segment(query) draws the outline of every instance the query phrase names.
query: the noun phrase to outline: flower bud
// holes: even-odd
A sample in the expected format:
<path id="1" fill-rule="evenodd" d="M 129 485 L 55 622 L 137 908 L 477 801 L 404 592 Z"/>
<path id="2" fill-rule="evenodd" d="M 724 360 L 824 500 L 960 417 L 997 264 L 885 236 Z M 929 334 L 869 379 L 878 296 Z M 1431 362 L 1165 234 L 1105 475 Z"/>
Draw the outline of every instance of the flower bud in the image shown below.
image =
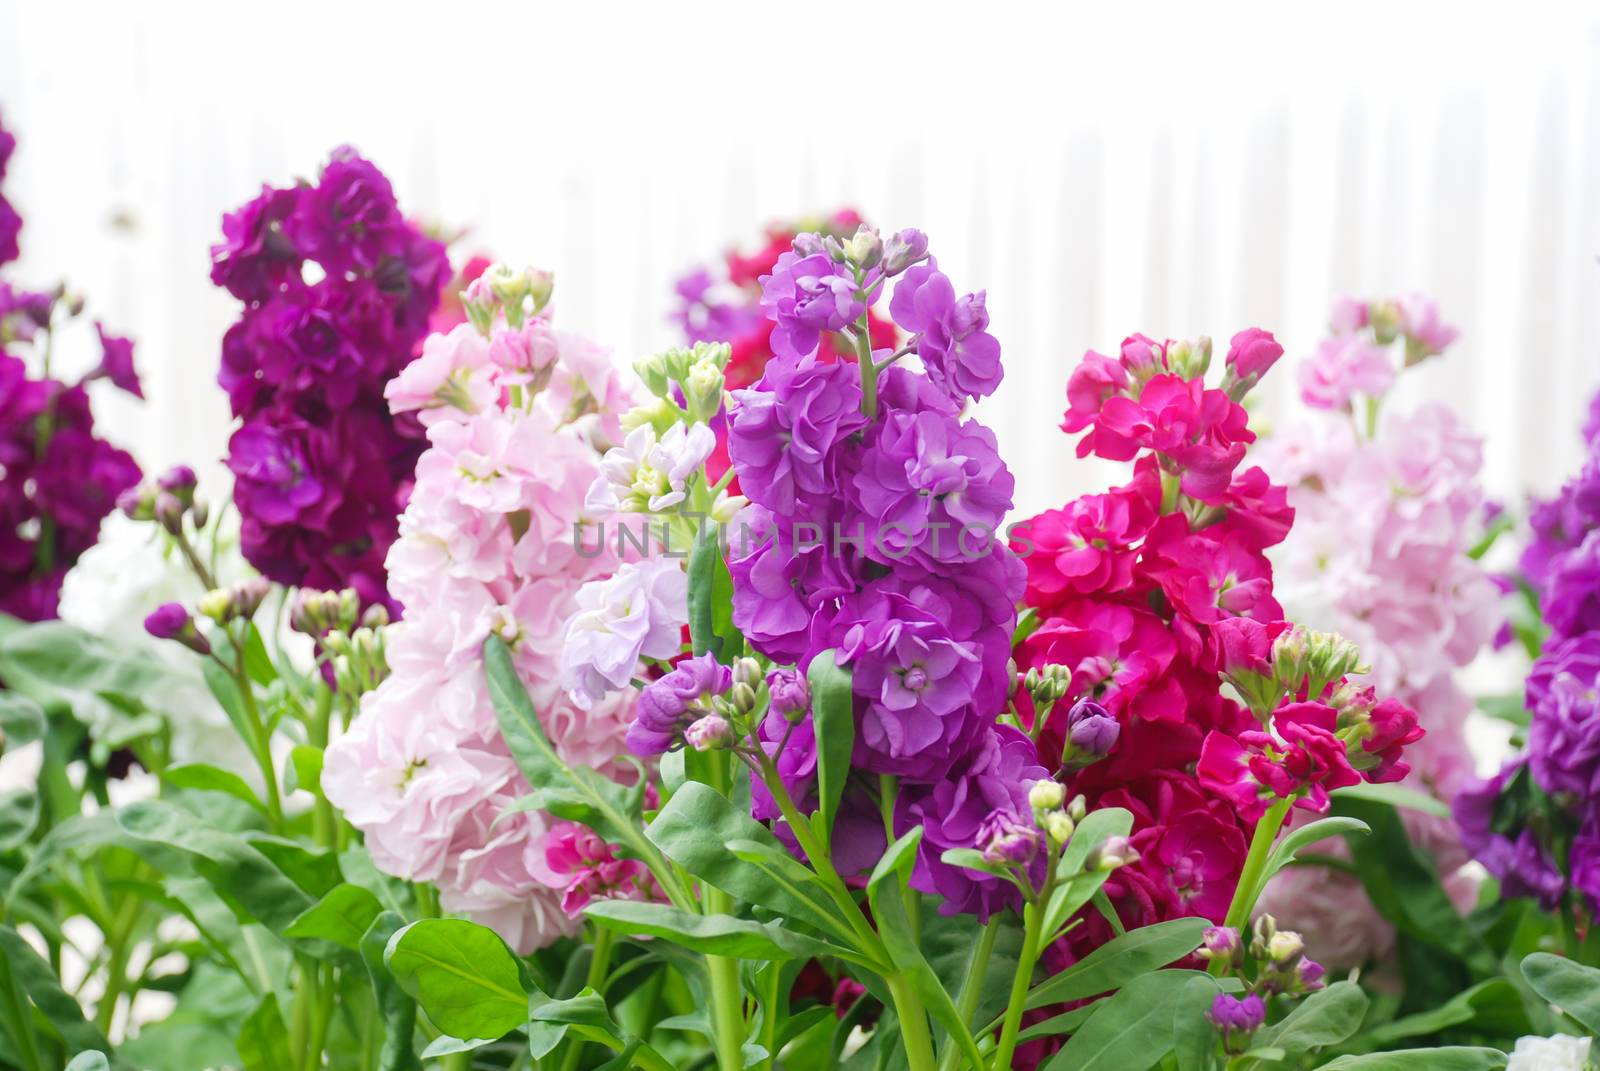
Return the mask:
<path id="1" fill-rule="evenodd" d="M 885 246 L 877 230 L 865 224 L 861 224 L 850 241 L 846 251 L 851 263 L 864 270 L 876 267 L 883 258 Z"/>
<path id="2" fill-rule="evenodd" d="M 1130 864 L 1138 860 L 1139 854 L 1133 847 L 1130 840 L 1123 836 L 1114 836 L 1109 838 L 1090 854 L 1087 864 L 1087 870 L 1110 871 Z"/>
<path id="3" fill-rule="evenodd" d="M 806 677 L 796 669 L 784 667 L 772 669 L 767 676 L 771 708 L 791 722 L 797 722 L 803 719 L 809 710 L 809 689 Z"/>
<path id="4" fill-rule="evenodd" d="M 1046 813 L 1043 820 L 1043 828 L 1053 844 L 1059 847 L 1067 842 L 1075 832 L 1076 824 L 1066 812 L 1057 810 Z"/>
<path id="5" fill-rule="evenodd" d="M 1190 380 L 1204 377 L 1209 368 L 1212 355 L 1212 341 L 1204 335 L 1192 342 L 1184 341 L 1170 343 L 1167 347 L 1166 354 L 1167 364 L 1173 373 L 1184 379 Z"/>
<path id="6" fill-rule="evenodd" d="M 1262 914 L 1256 918 L 1251 927 L 1251 935 L 1250 952 L 1253 957 L 1259 959 L 1268 959 L 1267 950 L 1272 937 L 1278 932 L 1275 919 L 1271 914 Z"/>
<path id="7" fill-rule="evenodd" d="M 927 256 L 928 248 L 928 239 L 924 233 L 914 228 L 909 228 L 896 233 L 884 242 L 882 265 L 885 276 L 892 277 L 901 273 Z"/>
<path id="8" fill-rule="evenodd" d="M 800 257 L 805 257 L 824 252 L 822 237 L 815 233 L 808 232 L 795 235 L 791 245 L 792 250 Z"/>
<path id="9" fill-rule="evenodd" d="M 1030 807 L 1037 811 L 1046 811 L 1055 810 L 1061 807 L 1065 797 L 1065 790 L 1062 784 L 1054 780 L 1036 780 L 1030 787 L 1028 798 Z"/>
<path id="10" fill-rule="evenodd" d="M 253 617 L 271 589 L 271 584 L 267 579 L 257 576 L 243 581 L 234 586 L 230 593 L 233 605 L 233 614 L 239 618 L 248 619 Z"/>
<path id="11" fill-rule="evenodd" d="M 157 482 L 159 490 L 171 493 L 186 505 L 192 501 L 197 482 L 196 474 L 188 465 L 178 465 L 169 469 L 160 476 Z"/>
<path id="12" fill-rule="evenodd" d="M 1072 818 L 1074 822 L 1081 823 L 1087 815 L 1087 804 L 1084 796 L 1080 794 L 1073 797 L 1066 808 L 1066 813 Z"/>
<path id="13" fill-rule="evenodd" d="M 207 499 L 196 491 L 193 497 L 190 512 L 191 520 L 196 530 L 200 530 L 206 527 L 209 517 L 209 504 Z"/>
<path id="14" fill-rule="evenodd" d="M 211 648 L 205 637 L 199 632 L 189 611 L 179 603 L 168 603 L 159 607 L 145 618 L 144 625 L 148 634 L 159 639 L 172 639 L 201 654 L 210 654 Z"/>
<path id="15" fill-rule="evenodd" d="M 1368 326 L 1372 329 L 1375 341 L 1380 345 L 1386 346 L 1392 344 L 1402 330 L 1402 320 L 1401 311 L 1398 304 L 1391 300 L 1370 302 L 1367 307 Z"/>
<path id="16" fill-rule="evenodd" d="M 731 495 L 726 490 L 719 492 L 709 512 L 711 519 L 720 524 L 728 524 L 750 501 L 743 495 Z"/>
<path id="17" fill-rule="evenodd" d="M 201 615 L 210 619 L 219 624 L 224 624 L 229 620 L 232 603 L 231 591 L 224 588 L 217 588 L 208 591 L 197 600 L 196 608 Z"/>
<path id="18" fill-rule="evenodd" d="M 532 312 L 536 315 L 547 307 L 553 295 L 554 277 L 550 271 L 530 268 L 526 270 L 528 295 L 532 304 Z"/>
<path id="19" fill-rule="evenodd" d="M 701 359 L 692 364 L 681 384 L 690 413 L 708 420 L 721 409 L 724 380 L 723 370 L 712 361 Z"/>
<path id="20" fill-rule="evenodd" d="M 845 248 L 838 238 L 830 234 L 824 236 L 822 240 L 822 248 L 831 260 L 837 263 L 844 263 L 847 258 Z"/>
<path id="21" fill-rule="evenodd" d="M 734 710 L 741 714 L 747 714 L 754 710 L 757 703 L 757 696 L 755 690 L 748 684 L 739 681 L 733 685 L 728 696 L 728 701 Z"/>
<path id="22" fill-rule="evenodd" d="M 390 623 L 390 614 L 384 605 L 380 603 L 374 603 L 366 609 L 361 618 L 362 627 L 375 630 L 383 628 Z"/>
<path id="23" fill-rule="evenodd" d="M 155 490 L 147 483 L 140 483 L 121 492 L 116 498 L 116 507 L 130 519 L 138 521 L 148 521 L 154 519 Z"/>
<path id="24" fill-rule="evenodd" d="M 1115 745 L 1120 736 L 1120 723 L 1100 705 L 1087 700 L 1080 700 L 1069 714 L 1069 726 L 1067 744 L 1063 756 L 1063 764 L 1075 768 L 1086 766 L 1105 758 Z"/>
<path id="25" fill-rule="evenodd" d="M 1202 958 L 1213 961 L 1220 960 L 1229 964 L 1238 964 L 1242 958 L 1243 945 L 1239 932 L 1231 927 L 1221 926 L 1212 926 L 1204 929 L 1201 946 L 1197 951 Z"/>
<path id="26" fill-rule="evenodd" d="M 166 531 L 174 535 L 181 535 L 186 507 L 176 495 L 166 491 L 158 491 L 154 501 L 154 517 Z"/>
<path id="27" fill-rule="evenodd" d="M 1281 930 L 1272 934 L 1266 945 L 1267 958 L 1275 963 L 1286 964 L 1300 957 L 1304 950 L 1303 939 L 1299 933 Z"/>
<path id="28" fill-rule="evenodd" d="M 1070 689 L 1072 678 L 1071 672 L 1066 666 L 1057 664 L 1048 664 L 1044 666 L 1029 670 L 1024 679 L 1027 688 L 1036 706 L 1040 708 L 1049 707 L 1065 696 Z"/>
<path id="29" fill-rule="evenodd" d="M 693 750 L 704 752 L 720 748 L 726 745 L 732 736 L 731 726 L 727 719 L 717 714 L 707 714 L 690 724 L 685 731 L 685 740 Z"/>
<path id="30" fill-rule="evenodd" d="M 1253 1033 L 1264 1023 L 1266 1012 L 1265 1002 L 1259 994 L 1251 993 L 1241 998 L 1225 993 L 1216 993 L 1206 1018 L 1224 1035 L 1236 1032 L 1248 1034 Z"/>
<path id="31" fill-rule="evenodd" d="M 346 632 L 354 626 L 359 617 L 361 609 L 361 600 L 358 592 L 352 588 L 344 588 L 338 592 L 338 627 Z"/>
<path id="32" fill-rule="evenodd" d="M 668 373 L 667 354 L 659 353 L 638 359 L 633 365 L 634 371 L 650 391 L 659 398 L 664 399 L 671 389 L 670 378 Z"/>

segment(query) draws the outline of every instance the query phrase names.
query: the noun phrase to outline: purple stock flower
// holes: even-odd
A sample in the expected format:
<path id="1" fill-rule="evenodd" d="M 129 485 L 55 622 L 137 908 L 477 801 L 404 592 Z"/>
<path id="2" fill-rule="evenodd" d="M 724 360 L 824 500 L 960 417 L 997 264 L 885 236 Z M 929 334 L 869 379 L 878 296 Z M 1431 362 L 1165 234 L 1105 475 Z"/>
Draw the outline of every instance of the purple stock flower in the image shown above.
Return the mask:
<path id="1" fill-rule="evenodd" d="M 1534 665 L 1527 682 L 1526 701 L 1532 713 L 1528 743 L 1529 763 L 1536 782 L 1548 793 L 1572 793 L 1588 804 L 1600 793 L 1600 631 L 1553 643 Z"/>
<path id="2" fill-rule="evenodd" d="M 897 831 L 921 824 L 924 834 L 910 883 L 913 889 L 944 897 L 941 914 L 975 913 L 981 923 L 999 909 L 1020 904 L 1020 892 L 1007 880 L 943 863 L 942 853 L 953 848 L 983 849 L 990 846 L 984 835 L 994 832 L 989 820 L 996 811 L 1029 815 L 1028 785 L 1049 775 L 1037 762 L 1036 749 L 1029 737 L 1008 725 L 982 725 L 971 757 L 924 783 L 903 783 L 894 819 Z M 1043 877 L 1043 854 L 1035 854 L 1026 876 L 1037 884 Z"/>
<path id="3" fill-rule="evenodd" d="M 717 661 L 714 655 L 708 653 L 679 662 L 673 670 L 646 685 L 641 691 L 626 738 L 627 747 L 636 754 L 646 756 L 665 753 L 675 744 L 689 723 L 710 712 L 710 699 L 725 693 L 732 687 L 732 670 Z"/>
<path id="4" fill-rule="evenodd" d="M 760 277 L 762 289 L 761 305 L 775 325 L 771 340 L 773 350 L 779 357 L 802 358 L 813 354 L 817 349 L 822 331 L 838 331 L 857 320 L 865 311 L 854 280 L 838 273 L 839 267 L 825 253 L 815 252 L 805 255 L 792 251 L 780 255 L 771 273 Z M 803 245 L 797 238 L 797 248 Z"/>
<path id="5" fill-rule="evenodd" d="M 22 219 L 11 204 L 4 196 L 0 196 L 0 265 L 16 260 L 20 254 L 19 237 L 22 226 Z"/>
<path id="6" fill-rule="evenodd" d="M 318 261 L 332 273 L 352 270 L 371 271 L 377 268 L 385 257 L 402 253 L 408 225 L 400 213 L 389 179 L 378 168 L 345 145 L 335 150 L 323 170 L 317 185 L 304 191 L 284 223 L 285 232 L 304 256 Z"/>
<path id="7" fill-rule="evenodd" d="M 999 342 L 986 331 L 989 323 L 983 291 L 957 298 L 949 280 L 932 260 L 908 269 L 895 287 L 889 313 L 898 325 L 915 336 L 915 348 L 932 383 L 953 399 L 986 397 L 997 388 L 1002 377 Z"/>
<path id="8" fill-rule="evenodd" d="M 1494 777 L 1471 784 L 1459 791 L 1451 807 L 1465 849 L 1500 881 L 1502 896 L 1537 899 L 1544 910 L 1554 910 L 1566 885 L 1553 859 L 1531 828 L 1509 833 L 1495 830 L 1496 807 L 1508 786 L 1527 760 L 1516 758 L 1506 763 Z"/>
<path id="9" fill-rule="evenodd" d="M 779 359 L 769 362 L 761 379 L 751 388 L 733 392 L 735 404 L 728 430 L 728 453 L 739 474 L 741 490 L 750 499 L 783 516 L 793 516 L 801 504 L 820 509 L 837 497 L 841 474 L 839 466 L 840 444 L 867 423 L 860 409 L 862 399 L 857 368 L 847 363 L 820 364 L 809 359 L 798 362 Z"/>
<path id="10" fill-rule="evenodd" d="M 1576 636 L 1584 633 L 1600 631 L 1600 527 L 1588 531 L 1579 544 L 1554 559 L 1546 579 L 1541 606 L 1546 623 L 1560 636 Z"/>
<path id="11" fill-rule="evenodd" d="M 795 669 L 787 667 L 778 667 L 769 672 L 766 678 L 769 690 L 770 709 L 789 720 L 808 713 L 810 706 L 809 686 L 805 676 Z"/>
<path id="12" fill-rule="evenodd" d="M 102 352 L 101 362 L 95 374 L 109 379 L 115 386 L 139 398 L 143 398 L 140 381 L 133 360 L 133 342 L 127 338 L 108 334 L 101 323 L 96 322 L 96 328 Z"/>
<path id="13" fill-rule="evenodd" d="M 732 523 L 728 564 L 734 584 L 732 621 L 759 651 L 780 662 L 800 662 L 807 651 L 812 630 L 830 620 L 839 597 L 856 589 L 857 581 L 850 563 L 831 554 L 832 513 L 823 513 L 818 521 L 788 522 L 776 517 L 763 506 L 752 504 L 740 512 Z"/>
<path id="14" fill-rule="evenodd" d="M 867 556 L 891 566 L 905 558 L 927 567 L 988 556 L 1004 515 L 1012 504 L 1013 478 L 999 456 L 994 433 L 976 421 L 961 422 L 945 413 L 892 411 L 869 432 L 853 483 L 854 500 L 863 518 L 851 522 L 865 537 Z"/>
<path id="15" fill-rule="evenodd" d="M 1108 755 L 1120 737 L 1121 725 L 1103 706 L 1088 699 L 1081 699 L 1070 710 L 1068 716 L 1068 736 L 1073 750 L 1068 763 L 1073 766 L 1089 765 Z"/>
<path id="16" fill-rule="evenodd" d="M 1537 500 L 1531 505 L 1529 522 L 1534 536 L 1520 559 L 1520 569 L 1531 584 L 1542 593 L 1548 585 L 1551 573 L 1564 553 L 1580 545 L 1589 533 L 1600 526 L 1600 455 L 1588 460 L 1578 474 L 1564 485 L 1558 495 L 1548 500 Z"/>
<path id="17" fill-rule="evenodd" d="M 1219 1031 L 1252 1033 L 1264 1023 L 1266 1011 L 1265 1004 L 1261 996 L 1253 992 L 1241 998 L 1225 993 L 1217 993 L 1206 1017 Z"/>

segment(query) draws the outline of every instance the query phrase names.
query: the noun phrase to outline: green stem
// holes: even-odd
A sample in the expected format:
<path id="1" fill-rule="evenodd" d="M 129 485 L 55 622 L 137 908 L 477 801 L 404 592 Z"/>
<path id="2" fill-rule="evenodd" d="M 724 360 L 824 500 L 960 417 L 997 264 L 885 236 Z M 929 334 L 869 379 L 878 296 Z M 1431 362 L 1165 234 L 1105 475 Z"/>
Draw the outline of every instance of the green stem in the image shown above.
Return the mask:
<path id="1" fill-rule="evenodd" d="M 110 930 L 105 935 L 110 947 L 105 990 L 96 1009 L 95 1022 L 103 1034 L 110 1032 L 118 1002 L 125 986 L 131 934 L 137 922 L 141 904 L 137 896 L 129 895 L 122 900 Z"/>
<path id="2" fill-rule="evenodd" d="M 991 956 L 995 946 L 1000 926 L 1001 914 L 994 914 L 983 930 L 968 962 L 958 1000 L 958 1008 L 962 1022 L 971 1026 L 982 992 Z M 960 1056 L 960 1048 L 952 1037 L 947 1043 L 946 1051 L 939 1065 L 940 1071 L 956 1071 Z"/>
<path id="3" fill-rule="evenodd" d="M 616 935 L 611 929 L 596 926 L 594 930 L 591 958 L 586 977 L 586 986 L 603 995 L 602 989 L 608 972 Z M 581 1038 L 575 1038 L 567 1049 L 561 1065 L 562 1071 L 575 1071 L 579 1068 L 584 1044 Z"/>
<path id="4" fill-rule="evenodd" d="M 431 885 L 425 882 L 418 882 L 414 886 L 419 918 L 437 918 L 441 916 L 437 893 Z"/>
<path id="5" fill-rule="evenodd" d="M 864 312 L 858 321 L 854 332 L 862 390 L 862 412 L 871 420 L 875 418 L 877 410 L 877 381 L 879 370 L 872 358 L 869 316 Z"/>
<path id="6" fill-rule="evenodd" d="M 1275 801 L 1257 824 L 1236 890 L 1226 916 L 1225 926 L 1241 931 L 1248 922 L 1258 896 L 1273 845 L 1293 803 L 1292 797 Z M 1227 968 L 1227 962 L 1221 958 L 1212 960 L 1209 972 L 1220 976 Z"/>
<path id="7" fill-rule="evenodd" d="M 1047 896 L 1028 903 L 1024 909 L 1024 937 L 1002 1024 L 1000 1039 L 993 1065 L 994 1071 L 1009 1071 L 1032 978 L 1033 970 L 1041 949 L 1041 932 Z"/>
<path id="8" fill-rule="evenodd" d="M 909 1071 L 935 1071 L 935 1058 L 931 1035 L 925 1011 L 906 978 L 897 972 L 884 977 L 890 990 L 899 1023 L 901 1037 L 905 1050 Z"/>
<path id="9" fill-rule="evenodd" d="M 253 684 L 244 666 L 242 646 L 238 646 L 232 672 L 254 739 L 249 742 L 264 780 L 269 815 L 274 832 L 282 832 L 284 822 L 281 799 L 271 755 L 270 741 L 253 692 Z"/>
<path id="10" fill-rule="evenodd" d="M 300 786 L 312 793 L 316 801 L 313 810 L 313 832 L 317 845 L 338 849 L 338 818 L 331 804 L 324 796 L 319 785 Z M 329 742 L 331 716 L 334 696 L 332 690 L 324 686 L 319 690 L 309 730 L 310 743 L 317 748 L 325 750 Z"/>
<path id="11" fill-rule="evenodd" d="M 781 989 L 782 976 L 781 965 L 774 963 L 767 968 L 769 986 L 764 996 L 765 1002 L 763 1013 L 762 1045 L 767 1053 L 763 1066 L 769 1070 L 777 1067 L 777 1033 L 779 1005 L 783 996 Z"/>
<path id="12" fill-rule="evenodd" d="M 314 969 L 316 984 L 312 994 L 312 1000 L 309 1016 L 309 1029 L 303 1065 L 305 1071 L 316 1071 L 322 1066 L 322 1056 L 333 1011 L 334 995 L 333 967 L 327 965 Z"/>
<path id="13" fill-rule="evenodd" d="M 720 1071 L 743 1071 L 744 1063 L 742 1051 L 745 1028 L 742 988 L 739 975 L 739 959 L 707 954 L 706 960 L 710 983 L 714 1045 Z M 707 883 L 701 888 L 705 915 L 733 914 L 734 904 L 731 895 Z M 709 775 L 710 787 L 726 796 L 730 781 L 729 756 L 725 751 L 713 754 Z"/>

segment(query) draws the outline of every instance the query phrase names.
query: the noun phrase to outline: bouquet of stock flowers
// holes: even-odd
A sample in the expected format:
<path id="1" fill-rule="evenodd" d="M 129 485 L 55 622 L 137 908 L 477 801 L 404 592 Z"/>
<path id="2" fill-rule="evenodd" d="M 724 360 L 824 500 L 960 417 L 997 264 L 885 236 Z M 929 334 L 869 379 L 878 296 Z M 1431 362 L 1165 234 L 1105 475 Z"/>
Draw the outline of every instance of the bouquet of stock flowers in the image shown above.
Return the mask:
<path id="1" fill-rule="evenodd" d="M 1008 525 L 1015 480 L 970 404 L 1001 386 L 1001 353 L 981 292 L 960 292 L 916 229 L 884 238 L 850 214 L 770 233 L 767 248 L 680 286 L 688 343 L 618 370 L 605 347 L 557 325 L 550 275 L 475 262 L 452 284 L 443 246 L 406 220 L 377 167 L 342 148 L 314 182 L 274 188 L 226 218 L 212 276 L 245 304 L 224 342 L 221 381 L 240 424 L 229 446 L 234 522 L 181 466 L 126 490 L 109 540 L 66 581 L 77 626 L 16 624 L 0 641 L 7 737 L 44 740 L 31 821 L 0 849 L 0 1065 L 24 1068 L 285 1069 L 909 1068 L 913 1071 L 1502 1068 L 1517 1034 L 1558 1034 L 1553 1004 L 1586 1025 L 1596 998 L 1574 962 L 1536 954 L 1505 978 L 1550 933 L 1512 902 L 1458 912 L 1431 863 L 1459 749 L 1461 693 L 1451 678 L 1493 628 L 1468 531 L 1478 508 L 1475 444 L 1447 414 L 1383 423 L 1381 348 L 1403 337 L 1409 366 L 1445 347 L 1452 334 L 1424 302 L 1355 306 L 1303 379 L 1305 395 L 1361 421 L 1314 448 L 1283 441 L 1253 466 L 1247 398 L 1284 352 L 1265 330 L 1239 331 L 1213 375 L 1211 342 L 1127 338 L 1113 357 L 1089 351 L 1068 378 L 1064 428 L 1087 454 L 1130 465 L 1127 483 Z M 1588 948 L 1582 715 L 1596 687 L 1581 671 L 1592 620 L 1580 489 L 1538 515 L 1543 541 L 1524 562 L 1553 634 L 1530 685 L 1532 757 L 1509 766 L 1482 805 L 1461 801 L 1462 840 L 1516 896 L 1520 879 L 1569 918 L 1569 952 Z M 1353 872 L 1400 948 L 1407 997 L 1365 984 L 1362 957 L 1319 959 L 1331 922 L 1276 890 L 1326 866 Z M 74 774 L 70 719 L 120 734 L 150 777 L 124 788 Z M 1559 1067 L 1587 1041 L 1529 1037 L 1510 1066 Z M 1342 580 L 1303 621 L 1283 609 L 1317 580 L 1307 561 Z M 236 750 L 199 748 L 197 703 L 214 707 Z M 1316 550 L 1350 504 L 1343 560 Z M 146 638 L 119 632 L 119 620 L 141 599 Z M 117 585 L 136 562 L 160 583 Z"/>

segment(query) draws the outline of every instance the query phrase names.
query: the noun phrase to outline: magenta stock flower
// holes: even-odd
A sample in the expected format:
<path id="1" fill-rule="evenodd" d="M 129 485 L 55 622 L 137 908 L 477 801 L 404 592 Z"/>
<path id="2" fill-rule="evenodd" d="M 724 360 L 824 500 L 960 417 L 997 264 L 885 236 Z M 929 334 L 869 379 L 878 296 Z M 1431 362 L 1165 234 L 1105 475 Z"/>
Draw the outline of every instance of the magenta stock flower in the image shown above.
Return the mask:
<path id="1" fill-rule="evenodd" d="M 1107 400 L 1127 389 L 1130 378 L 1121 363 L 1093 351 L 1088 351 L 1069 377 L 1066 390 L 1069 404 L 1062 426 L 1063 431 L 1074 433 L 1083 430 L 1093 424 Z"/>
<path id="2" fill-rule="evenodd" d="M 1079 457 L 1092 453 L 1114 460 L 1129 460 L 1142 450 L 1153 450 L 1182 474 L 1181 489 L 1203 502 L 1216 503 L 1227 490 L 1233 473 L 1255 435 L 1248 429 L 1246 411 L 1220 390 L 1206 389 L 1200 379 L 1186 380 L 1172 374 L 1161 374 L 1146 383 L 1137 398 L 1116 395 L 1109 397 L 1101 408 L 1092 433 L 1079 442 Z"/>
<path id="3" fill-rule="evenodd" d="M 1024 555 L 1029 577 L 1030 600 L 1037 606 L 1055 606 L 1075 595 L 1114 594 L 1131 587 L 1140 544 L 1158 517 L 1161 494 L 1159 478 L 1154 467 L 1145 467 L 1128 486 L 1103 494 L 1084 495 L 1060 510 L 1050 510 L 1013 527 L 1013 546 Z"/>
<path id="4" fill-rule="evenodd" d="M 1258 379 L 1269 371 L 1283 355 L 1284 350 L 1271 333 L 1258 328 L 1249 328 L 1234 335 L 1230 343 L 1230 348 L 1226 356 L 1226 364 L 1239 379 L 1253 378 Z"/>
<path id="5" fill-rule="evenodd" d="M 101 360 L 95 374 L 109 379 L 115 386 L 141 399 L 143 395 L 138 375 L 134 365 L 133 354 L 134 344 L 129 338 L 108 334 L 101 323 L 95 322 L 102 353 Z"/>

